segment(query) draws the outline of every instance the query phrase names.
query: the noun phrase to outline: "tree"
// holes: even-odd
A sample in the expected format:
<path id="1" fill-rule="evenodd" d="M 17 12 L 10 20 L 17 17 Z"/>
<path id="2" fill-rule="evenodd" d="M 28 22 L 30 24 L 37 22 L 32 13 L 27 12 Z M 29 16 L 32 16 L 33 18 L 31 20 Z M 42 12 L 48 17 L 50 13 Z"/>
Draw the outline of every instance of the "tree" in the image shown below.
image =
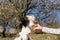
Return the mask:
<path id="1" fill-rule="evenodd" d="M 17 29 L 18 28 L 20 28 L 20 23 L 21 25 L 20 21 L 21 17 L 27 16 L 26 15 L 27 10 L 28 12 L 29 6 L 32 2 L 32 0 L 27 1 L 29 0 L 1 0 L 0 5 L 0 21 L 1 23 L 0 24 L 3 25 L 4 29 L 3 34 L 3 36 L 5 36 L 6 28 L 7 25 L 9 25 Z M 7 23 L 7 24 L 6 25 L 6 23 Z M 4 27 L 4 25 L 5 25 L 5 26 Z"/>
<path id="2" fill-rule="evenodd" d="M 52 22 L 54 26 L 54 23 L 56 23 L 56 16 L 57 16 L 54 10 L 58 8 L 57 6 L 59 5 L 53 4 L 55 3 L 48 1 L 50 0 L 46 1 L 48 0 L 1 0 L 0 5 L 0 23 L 1 21 L 0 25 L 1 23 L 3 26 L 3 22 L 8 22 L 7 26 L 8 24 L 14 27 L 15 29 L 18 25 L 19 28 L 20 22 L 21 17 L 23 17 L 30 14 L 32 14 L 34 13 L 28 12 L 30 13 L 28 14 L 25 13 L 29 13 L 26 11 L 32 10 L 32 11 L 36 9 L 38 10 L 38 13 L 36 13 L 37 15 L 36 16 L 38 24 L 39 22 L 42 26 L 43 24 L 46 25 L 50 25 L 50 27 Z M 15 21 L 18 20 L 18 22 Z M 53 20 L 54 20 L 54 21 L 53 22 Z"/>
<path id="3" fill-rule="evenodd" d="M 2 2 L 0 6 L 0 16 L 1 14 L 0 18 L 2 22 L 5 21 L 11 22 L 10 23 L 11 25 L 12 20 L 16 19 L 15 20 L 17 19 L 15 18 L 21 19 L 19 18 L 25 15 L 26 15 L 27 10 L 28 12 L 29 6 L 32 2 L 32 0 L 27 1 L 29 0 L 3 0 L 0 2 Z M 12 22 L 12 24 L 13 24 L 13 23 Z"/>

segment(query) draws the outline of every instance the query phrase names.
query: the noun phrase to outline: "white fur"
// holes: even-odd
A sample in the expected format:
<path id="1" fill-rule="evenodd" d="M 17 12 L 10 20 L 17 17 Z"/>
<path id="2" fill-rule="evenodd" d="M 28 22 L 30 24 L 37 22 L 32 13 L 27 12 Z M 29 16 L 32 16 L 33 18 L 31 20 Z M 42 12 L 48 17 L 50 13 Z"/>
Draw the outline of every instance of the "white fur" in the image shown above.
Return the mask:
<path id="1" fill-rule="evenodd" d="M 26 16 L 29 20 L 30 21 L 27 27 L 24 27 L 23 25 L 22 30 L 23 31 L 19 32 L 19 37 L 17 37 L 13 40 L 21 40 L 22 37 L 22 40 L 27 40 L 29 36 L 29 40 L 30 39 L 31 40 L 31 39 L 30 35 L 29 35 L 32 29 L 32 25 L 34 25 L 33 21 L 34 22 L 35 21 L 35 17 L 33 16 Z"/>
<path id="2" fill-rule="evenodd" d="M 33 29 L 32 28 L 33 24 L 34 26 L 35 17 L 33 16 L 27 16 L 28 20 L 29 18 L 30 23 L 28 24 L 29 28 Z"/>
<path id="3" fill-rule="evenodd" d="M 29 20 L 33 22 L 34 20 L 35 22 L 35 18 L 32 14 L 31 16 L 27 15 L 26 18 L 27 16 Z"/>
<path id="4" fill-rule="evenodd" d="M 23 25 L 22 30 L 23 31 L 19 32 L 19 37 L 17 37 L 13 40 L 21 40 L 22 37 L 22 40 L 27 40 L 29 36 L 29 34 L 31 31 L 27 26 L 26 29 Z"/>

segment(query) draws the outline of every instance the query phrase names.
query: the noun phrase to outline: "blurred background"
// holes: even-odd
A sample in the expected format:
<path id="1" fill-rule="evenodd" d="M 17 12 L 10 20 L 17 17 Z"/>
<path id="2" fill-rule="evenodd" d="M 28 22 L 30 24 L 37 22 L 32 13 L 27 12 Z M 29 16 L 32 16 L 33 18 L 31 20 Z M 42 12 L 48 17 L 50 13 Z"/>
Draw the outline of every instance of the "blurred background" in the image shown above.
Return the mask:
<path id="1" fill-rule="evenodd" d="M 35 22 L 41 24 L 39 25 L 51 28 L 60 28 L 60 0 L 0 0 L 0 32 L 1 30 L 0 35 L 1 36 L 3 35 L 3 30 L 5 30 L 5 32 L 4 32 L 6 36 L 9 36 L 5 38 L 0 37 L 2 38 L 0 38 L 0 40 L 4 40 L 4 39 L 8 40 L 12 40 L 15 38 L 11 36 L 15 36 L 21 29 L 21 25 L 19 24 L 21 24 L 20 20 L 23 16 L 30 15 L 34 15 L 36 18 Z M 32 36 L 33 40 L 58 40 L 60 39 L 60 36 L 59 35 L 55 35 L 42 33 L 41 32 L 36 30 L 34 33 L 31 33 L 31 38 Z M 37 33 L 39 34 L 36 34 Z M 11 37 L 13 38 L 10 38 Z M 37 39 L 35 39 L 35 38 L 36 38 Z"/>

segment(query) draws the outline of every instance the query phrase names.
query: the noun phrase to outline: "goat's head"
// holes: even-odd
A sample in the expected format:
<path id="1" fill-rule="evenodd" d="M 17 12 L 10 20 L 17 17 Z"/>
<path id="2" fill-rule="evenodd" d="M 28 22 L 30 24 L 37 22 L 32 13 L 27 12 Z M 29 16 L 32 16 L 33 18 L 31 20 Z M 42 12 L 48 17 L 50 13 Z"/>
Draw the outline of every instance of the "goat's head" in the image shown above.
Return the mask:
<path id="1" fill-rule="evenodd" d="M 26 27 L 29 23 L 29 21 L 27 17 L 22 17 L 21 22 L 23 27 L 24 25 Z"/>
<path id="2" fill-rule="evenodd" d="M 19 39 L 26 40 L 30 40 L 29 33 L 31 32 L 31 28 L 30 30 L 29 26 L 33 27 L 31 26 L 34 24 L 35 18 L 34 16 L 24 16 L 26 17 L 22 17 L 21 24 L 22 22 L 22 29 L 20 33 L 19 34 L 20 36 L 14 40 L 21 40 Z"/>
<path id="3" fill-rule="evenodd" d="M 34 22 L 35 21 L 35 17 L 33 15 L 29 16 L 27 14 L 26 18 L 27 16 L 28 20 Z"/>
<path id="4" fill-rule="evenodd" d="M 34 22 L 35 21 L 35 17 L 34 16 L 30 16 L 28 15 L 24 17 L 23 16 L 21 20 L 22 26 L 25 26 L 26 28 L 27 24 L 28 26 L 30 22 Z"/>

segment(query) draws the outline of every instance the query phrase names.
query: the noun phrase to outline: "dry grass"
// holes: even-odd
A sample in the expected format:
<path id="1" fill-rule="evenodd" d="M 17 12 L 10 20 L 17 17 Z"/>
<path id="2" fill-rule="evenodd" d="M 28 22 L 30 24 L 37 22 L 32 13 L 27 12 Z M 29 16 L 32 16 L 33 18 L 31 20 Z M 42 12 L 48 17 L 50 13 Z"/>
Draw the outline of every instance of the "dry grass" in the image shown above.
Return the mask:
<path id="1" fill-rule="evenodd" d="M 60 36 L 49 34 L 30 34 L 33 40 L 60 40 Z M 14 40 L 14 37 L 10 38 L 8 37 L 4 38 L 0 37 L 0 40 Z"/>

